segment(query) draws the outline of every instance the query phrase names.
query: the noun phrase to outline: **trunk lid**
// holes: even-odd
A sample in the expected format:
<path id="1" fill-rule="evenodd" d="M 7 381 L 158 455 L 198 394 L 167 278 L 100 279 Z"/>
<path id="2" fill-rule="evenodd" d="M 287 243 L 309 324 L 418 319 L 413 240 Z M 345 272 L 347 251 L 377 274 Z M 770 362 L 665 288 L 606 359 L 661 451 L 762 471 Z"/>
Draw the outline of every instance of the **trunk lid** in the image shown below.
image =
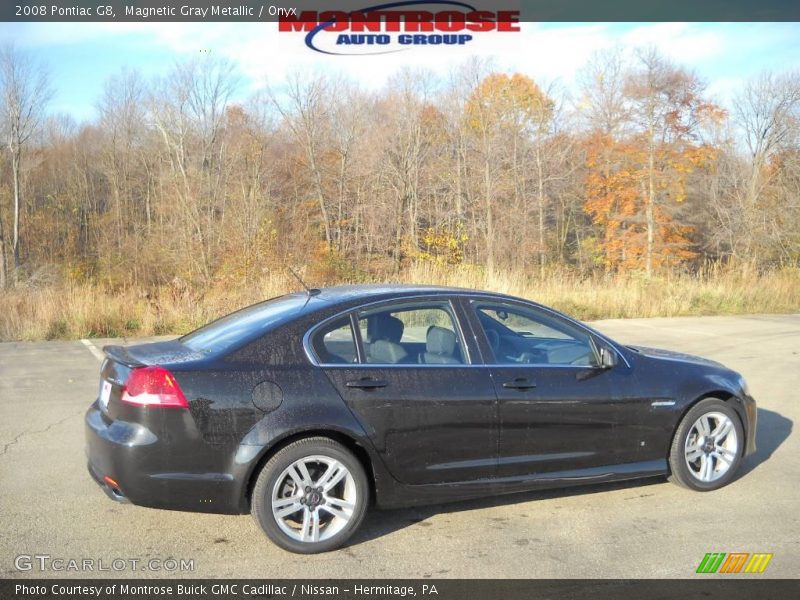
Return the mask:
<path id="1" fill-rule="evenodd" d="M 113 345 L 107 345 L 102 348 L 107 357 L 101 367 L 98 394 L 98 403 L 102 413 L 109 420 L 116 419 L 120 414 L 120 400 L 124 386 L 131 372 L 134 368 L 156 365 L 170 369 L 182 364 L 206 358 L 204 353 L 192 350 L 183 345 L 179 340 L 170 340 L 129 346 Z"/>
<path id="2" fill-rule="evenodd" d="M 191 349 L 182 344 L 179 339 L 169 340 L 135 345 L 131 346 L 107 345 L 102 349 L 108 357 L 123 365 L 133 368 L 140 366 L 158 365 L 167 367 L 204 359 L 206 354 Z"/>

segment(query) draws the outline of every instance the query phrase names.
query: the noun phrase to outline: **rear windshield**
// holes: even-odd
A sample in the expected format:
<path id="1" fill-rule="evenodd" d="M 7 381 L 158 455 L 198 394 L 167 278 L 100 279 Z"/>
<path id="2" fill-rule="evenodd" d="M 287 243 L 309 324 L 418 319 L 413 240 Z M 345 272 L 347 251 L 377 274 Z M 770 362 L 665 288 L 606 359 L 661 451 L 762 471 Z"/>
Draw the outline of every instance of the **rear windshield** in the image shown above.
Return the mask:
<path id="1" fill-rule="evenodd" d="M 237 311 L 210 323 L 180 338 L 180 342 L 194 351 L 217 354 L 235 346 L 239 343 L 251 340 L 291 319 L 295 312 L 306 304 L 309 299 L 304 295 L 291 294 L 271 299 Z"/>

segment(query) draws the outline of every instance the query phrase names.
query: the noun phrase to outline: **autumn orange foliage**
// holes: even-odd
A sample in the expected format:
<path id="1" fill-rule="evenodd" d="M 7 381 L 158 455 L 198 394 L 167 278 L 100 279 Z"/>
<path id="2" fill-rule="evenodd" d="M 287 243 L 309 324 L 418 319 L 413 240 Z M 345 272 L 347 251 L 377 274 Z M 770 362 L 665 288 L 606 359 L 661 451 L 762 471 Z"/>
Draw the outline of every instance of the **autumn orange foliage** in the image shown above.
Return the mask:
<path id="1" fill-rule="evenodd" d="M 645 147 L 636 139 L 618 141 L 608 135 L 597 132 L 585 141 L 587 175 L 585 183 L 586 198 L 585 209 L 591 216 L 595 224 L 602 226 L 601 255 L 598 260 L 609 270 L 635 270 L 644 268 L 646 229 L 643 214 L 646 200 L 646 180 L 648 176 Z M 692 227 L 678 222 L 673 215 L 673 210 L 687 199 L 687 178 L 696 169 L 709 164 L 713 159 L 713 149 L 703 145 L 664 145 L 656 150 L 656 187 L 660 201 L 654 208 L 656 226 L 653 262 L 655 268 L 669 267 L 698 255 L 692 249 Z"/>
<path id="2" fill-rule="evenodd" d="M 530 77 L 517 73 L 510 76 L 503 73 L 492 73 L 483 79 L 473 92 L 466 105 L 466 117 L 471 128 L 478 129 L 489 127 L 494 130 L 511 129 L 519 132 L 530 126 L 541 126 L 552 119 L 554 103 Z"/>

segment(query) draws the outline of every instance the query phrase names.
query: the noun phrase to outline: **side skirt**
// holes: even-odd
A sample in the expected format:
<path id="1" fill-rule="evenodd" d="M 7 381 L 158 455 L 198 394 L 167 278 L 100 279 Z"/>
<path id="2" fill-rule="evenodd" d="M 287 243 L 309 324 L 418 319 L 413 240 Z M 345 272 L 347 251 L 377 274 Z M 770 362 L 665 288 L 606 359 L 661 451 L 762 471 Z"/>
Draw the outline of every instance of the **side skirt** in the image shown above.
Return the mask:
<path id="1" fill-rule="evenodd" d="M 386 509 L 428 504 L 433 504 L 529 491 L 552 489 L 661 476 L 668 474 L 668 465 L 666 459 L 655 460 L 606 466 L 532 474 L 519 477 L 508 477 L 443 484 L 419 485 L 406 485 L 393 480 L 384 482 L 377 498 L 377 507 Z"/>

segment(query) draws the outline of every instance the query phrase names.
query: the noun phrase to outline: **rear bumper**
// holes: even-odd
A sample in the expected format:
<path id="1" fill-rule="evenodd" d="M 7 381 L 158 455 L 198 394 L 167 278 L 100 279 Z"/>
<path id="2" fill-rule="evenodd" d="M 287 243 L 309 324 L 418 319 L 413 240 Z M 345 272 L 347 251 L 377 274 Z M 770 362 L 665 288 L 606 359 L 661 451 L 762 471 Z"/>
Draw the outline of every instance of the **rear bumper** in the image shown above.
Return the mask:
<path id="1" fill-rule="evenodd" d="M 104 416 L 95 401 L 85 415 L 86 450 L 89 473 L 111 499 L 118 501 L 128 501 L 136 505 L 164 509 L 233 514 L 244 512 L 242 477 L 230 472 L 196 472 L 190 468 L 195 461 L 195 454 L 190 447 L 165 442 L 151 430 L 141 425 L 118 420 L 110 421 Z M 114 485 L 104 478 L 110 478 Z"/>
<path id="2" fill-rule="evenodd" d="M 128 503 L 129 501 L 121 491 L 117 485 L 106 479 L 109 476 L 104 476 L 95 469 L 91 462 L 87 462 L 87 469 L 94 480 L 112 501 L 123 503 Z"/>

